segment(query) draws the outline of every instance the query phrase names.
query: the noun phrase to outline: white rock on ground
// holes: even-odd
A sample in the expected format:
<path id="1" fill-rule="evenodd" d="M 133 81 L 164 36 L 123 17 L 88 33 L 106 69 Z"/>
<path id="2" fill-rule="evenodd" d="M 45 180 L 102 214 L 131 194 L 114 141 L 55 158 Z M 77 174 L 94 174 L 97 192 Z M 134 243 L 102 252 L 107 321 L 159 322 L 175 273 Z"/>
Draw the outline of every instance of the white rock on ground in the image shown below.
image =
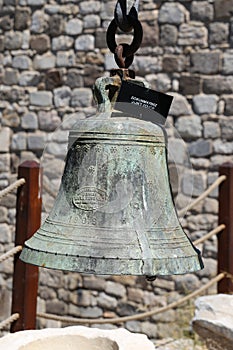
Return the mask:
<path id="1" fill-rule="evenodd" d="M 198 298 L 195 303 L 196 307 L 195 316 L 193 320 L 193 328 L 206 343 L 208 349 L 215 350 L 233 350 L 233 295 L 219 294 L 218 295 L 206 296 Z"/>
<path id="2" fill-rule="evenodd" d="M 125 329 L 105 330 L 80 326 L 74 326 L 58 329 L 28 330 L 6 335 L 6 336 L 0 339 L 0 350 L 42 350 L 46 349 L 67 350 L 89 350 L 91 349 L 100 350 L 154 350 L 154 344 L 148 339 L 146 335 L 131 333 Z"/>

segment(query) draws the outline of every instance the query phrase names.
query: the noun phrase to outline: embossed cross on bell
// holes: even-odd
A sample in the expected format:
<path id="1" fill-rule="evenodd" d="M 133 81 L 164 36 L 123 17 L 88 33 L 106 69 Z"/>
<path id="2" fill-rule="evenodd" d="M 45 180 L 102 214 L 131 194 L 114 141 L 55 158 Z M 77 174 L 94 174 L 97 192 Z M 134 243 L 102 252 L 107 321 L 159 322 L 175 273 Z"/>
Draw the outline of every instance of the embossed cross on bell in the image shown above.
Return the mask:
<path id="1" fill-rule="evenodd" d="M 39 230 L 26 242 L 20 257 L 23 261 L 43 267 L 97 274 L 136 275 L 156 276 L 160 275 L 181 274 L 198 270 L 203 267 L 199 252 L 192 244 L 184 232 L 178 220 L 170 189 L 166 151 L 166 137 L 164 128 L 159 125 L 132 117 L 121 112 L 113 112 L 105 87 L 119 87 L 119 75 L 115 77 L 103 78 L 97 81 L 95 88 L 99 102 L 104 102 L 105 110 L 100 106 L 96 117 L 80 120 L 69 134 L 69 149 L 59 192 L 52 211 Z"/>

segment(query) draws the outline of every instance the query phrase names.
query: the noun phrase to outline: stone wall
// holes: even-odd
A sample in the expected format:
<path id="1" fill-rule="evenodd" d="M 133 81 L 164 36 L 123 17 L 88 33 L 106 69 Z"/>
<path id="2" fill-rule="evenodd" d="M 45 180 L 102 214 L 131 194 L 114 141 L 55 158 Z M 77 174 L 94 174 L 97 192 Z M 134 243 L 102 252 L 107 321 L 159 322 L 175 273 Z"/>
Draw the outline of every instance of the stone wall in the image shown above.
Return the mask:
<path id="1" fill-rule="evenodd" d="M 62 121 L 83 118 L 93 112 L 91 88 L 96 78 L 105 74 L 114 66 L 113 58 L 106 46 L 105 38 L 106 28 L 113 15 L 115 1 L 29 0 L 0 0 L 0 146 L 0 187 L 3 188 L 15 180 L 18 165 L 24 160 L 41 158 L 45 145 L 50 167 L 50 185 L 55 188 L 57 183 L 55 175 L 60 169 L 66 148 L 67 132 L 66 127 L 58 127 Z M 146 78 L 153 88 L 175 96 L 168 120 L 169 147 L 176 150 L 173 157 L 181 174 L 189 152 L 193 173 L 188 169 L 174 184 L 177 195 L 176 204 L 179 210 L 189 201 L 191 195 L 196 198 L 217 178 L 219 165 L 233 158 L 233 33 L 232 0 L 174 1 L 140 0 L 140 17 L 144 30 L 143 43 L 135 58 L 133 66 L 138 76 Z M 38 310 L 77 317 L 110 317 L 128 315 L 162 306 L 199 287 L 216 274 L 216 239 L 212 238 L 201 247 L 206 268 L 196 274 L 158 279 L 149 283 L 142 277 L 120 277 L 114 276 L 96 277 L 56 271 L 41 270 L 38 297 Z M 189 315 L 183 310 L 177 312 L 173 310 L 146 320 L 128 322 L 124 325 L 127 329 L 147 334 L 152 338 L 162 338 L 172 335 L 180 335 Z M 218 202 L 216 190 L 181 221 L 182 225 L 193 240 L 211 230 L 217 223 Z M 0 254 L 13 247 L 15 216 L 15 194 L 11 194 L 0 201 Z M 8 261 L 0 265 L 0 320 L 6 318 L 10 313 L 12 261 Z M 61 323 L 39 319 L 38 327 L 55 326 Z M 51 204 L 53 199 L 46 193 L 46 203 Z"/>

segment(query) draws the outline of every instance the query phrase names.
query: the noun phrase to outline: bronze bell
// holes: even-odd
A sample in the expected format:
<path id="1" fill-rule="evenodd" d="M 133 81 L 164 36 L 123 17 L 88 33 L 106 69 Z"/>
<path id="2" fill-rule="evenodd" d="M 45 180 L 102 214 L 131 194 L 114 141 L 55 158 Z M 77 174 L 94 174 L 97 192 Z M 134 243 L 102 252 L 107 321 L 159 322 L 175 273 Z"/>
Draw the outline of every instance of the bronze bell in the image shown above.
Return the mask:
<path id="1" fill-rule="evenodd" d="M 99 111 L 98 116 L 80 120 L 69 134 L 69 150 L 67 156 L 65 168 L 60 187 L 53 209 L 39 230 L 26 242 L 20 257 L 25 262 L 49 268 L 97 274 L 136 275 L 156 276 L 161 275 L 182 274 L 198 270 L 203 267 L 199 251 L 192 244 L 184 232 L 178 220 L 170 189 L 166 150 L 166 139 L 165 130 L 159 125 L 130 117 L 121 113 L 110 114 Z"/>

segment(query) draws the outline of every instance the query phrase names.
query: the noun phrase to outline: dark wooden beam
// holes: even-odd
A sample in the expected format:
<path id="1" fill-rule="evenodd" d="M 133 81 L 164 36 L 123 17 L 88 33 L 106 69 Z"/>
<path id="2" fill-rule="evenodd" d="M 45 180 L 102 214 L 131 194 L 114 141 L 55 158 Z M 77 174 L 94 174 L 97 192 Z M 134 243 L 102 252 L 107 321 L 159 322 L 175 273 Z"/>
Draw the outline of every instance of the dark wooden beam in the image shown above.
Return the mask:
<path id="1" fill-rule="evenodd" d="M 219 224 L 225 224 L 226 226 L 222 232 L 218 234 L 218 272 L 224 272 L 224 271 L 233 275 L 233 163 L 225 163 L 220 167 L 219 171 L 219 175 L 226 175 L 226 180 L 219 186 Z M 218 283 L 218 293 L 233 293 L 233 281 L 229 278 L 225 278 Z"/>
<path id="2" fill-rule="evenodd" d="M 24 178 L 26 182 L 23 186 L 19 187 L 17 193 L 16 216 L 16 228 L 15 245 L 23 245 L 25 241 L 31 237 L 40 226 L 41 218 L 41 206 L 42 202 L 41 197 L 41 190 L 40 167 L 38 163 L 34 161 L 26 161 L 19 166 L 18 173 L 18 178 Z M 20 313 L 20 318 L 11 325 L 11 332 L 36 328 L 36 312 L 37 300 L 38 278 L 38 267 L 22 262 L 19 258 L 20 253 L 15 255 L 14 262 L 13 284 L 12 307 L 12 313 Z"/>

